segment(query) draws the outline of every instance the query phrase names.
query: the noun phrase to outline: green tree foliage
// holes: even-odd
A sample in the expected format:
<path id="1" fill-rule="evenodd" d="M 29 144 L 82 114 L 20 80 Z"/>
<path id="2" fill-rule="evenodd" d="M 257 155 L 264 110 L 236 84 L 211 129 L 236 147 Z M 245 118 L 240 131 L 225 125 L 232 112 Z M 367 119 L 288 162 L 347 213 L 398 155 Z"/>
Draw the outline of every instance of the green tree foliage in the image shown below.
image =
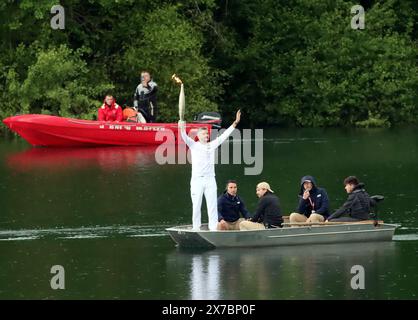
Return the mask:
<path id="1" fill-rule="evenodd" d="M 5 35 L 5 42 L 1 44 L 0 65 L 0 88 L 2 93 L 1 118 L 17 113 L 46 113 L 85 118 L 94 118 L 106 92 L 113 94 L 121 104 L 131 105 L 135 88 L 138 84 L 140 71 L 144 69 L 152 71 L 159 88 L 160 121 L 175 121 L 178 113 L 177 105 L 179 88 L 172 83 L 171 76 L 175 72 L 185 81 L 187 97 L 187 116 L 189 120 L 197 112 L 217 109 L 211 90 L 215 83 L 217 73 L 216 68 L 209 66 L 209 59 L 203 56 L 201 48 L 204 41 L 201 31 L 181 13 L 189 6 L 211 4 L 207 0 L 187 2 L 175 5 L 166 2 L 92 0 L 88 1 L 70 0 L 61 2 L 65 9 L 65 17 L 66 21 L 64 30 L 53 30 L 50 26 L 51 15 L 49 11 L 56 1 L 39 1 L 25 0 L 18 3 L 14 2 L 0 5 L 0 16 L 6 17 L 0 28 L 0 33 Z M 13 12 L 12 16 L 6 19 L 8 12 Z M 219 87 L 217 96 L 223 91 Z"/>
<path id="2" fill-rule="evenodd" d="M 366 28 L 362 30 L 352 30 L 350 24 L 352 18 L 351 7 L 359 2 L 349 1 L 298 0 L 282 1 L 267 0 L 254 3 L 233 1 L 228 10 L 234 12 L 233 18 L 222 17 L 222 21 L 232 30 L 239 30 L 233 47 L 229 46 L 217 53 L 219 59 L 225 56 L 235 63 L 224 66 L 232 80 L 226 88 L 226 92 L 232 92 L 222 109 L 234 101 L 238 101 L 249 111 L 255 124 L 264 123 L 275 124 L 285 122 L 303 126 L 382 125 L 417 121 L 418 56 L 416 33 L 417 27 L 416 3 L 412 1 L 374 1 L 366 13 Z"/>
<path id="3" fill-rule="evenodd" d="M 284 124 L 303 126 L 386 126 L 405 123 L 416 123 L 418 118 L 418 2 L 414 0 L 262 0 L 258 1 L 222 0 L 149 1 L 141 0 L 67 0 L 59 1 L 65 9 L 65 30 L 54 30 L 50 27 L 51 7 L 59 2 L 55 0 L 23 0 L 0 2 L 0 98 L 0 119 L 18 113 L 46 113 L 93 119 L 105 93 L 112 93 L 120 104 L 131 105 L 134 91 L 139 81 L 139 72 L 144 69 L 150 70 L 159 86 L 160 121 L 175 121 L 177 117 L 177 103 L 179 88 L 169 79 L 174 72 L 185 81 L 186 99 L 186 116 L 189 120 L 199 111 L 219 109 L 224 116 L 232 116 L 238 106 L 244 109 L 246 121 L 258 126 Z M 351 6 L 362 3 L 366 10 L 366 26 L 364 30 L 351 30 Z"/>
<path id="4" fill-rule="evenodd" d="M 74 52 L 64 45 L 48 50 L 39 50 L 36 56 L 36 62 L 30 66 L 27 77 L 20 88 L 13 93 L 20 97 L 21 105 L 24 110 L 34 109 L 41 106 L 41 112 L 49 112 L 56 113 L 62 116 L 69 116 L 76 114 L 86 117 L 91 117 L 91 111 L 96 111 L 89 107 L 98 103 L 89 97 L 101 95 L 113 88 L 112 84 L 103 81 L 97 82 L 92 80 L 85 62 L 80 57 L 80 51 Z"/>
<path id="5" fill-rule="evenodd" d="M 192 24 L 180 16 L 177 7 L 169 5 L 155 10 L 146 16 L 144 25 L 147 26 L 141 37 L 135 39 L 118 62 L 123 73 L 129 76 L 129 83 L 136 84 L 141 69 L 151 70 L 155 77 L 154 79 L 162 89 L 159 98 L 160 112 L 164 120 L 174 120 L 178 113 L 177 105 L 179 90 L 171 80 L 172 73 L 176 73 L 185 82 L 186 90 L 187 115 L 189 118 L 196 113 L 207 110 L 216 110 L 217 106 L 209 98 L 215 83 L 216 74 L 209 66 L 208 61 L 201 53 L 201 47 L 203 42 L 202 35 L 194 29 Z M 132 94 L 132 89 L 124 94 Z"/>

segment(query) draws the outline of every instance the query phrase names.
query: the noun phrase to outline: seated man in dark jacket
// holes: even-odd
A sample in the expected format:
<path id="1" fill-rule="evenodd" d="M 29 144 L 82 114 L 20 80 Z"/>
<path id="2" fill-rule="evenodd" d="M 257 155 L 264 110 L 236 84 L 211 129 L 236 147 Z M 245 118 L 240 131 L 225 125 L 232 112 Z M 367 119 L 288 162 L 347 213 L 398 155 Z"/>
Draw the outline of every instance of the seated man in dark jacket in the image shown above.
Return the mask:
<path id="1" fill-rule="evenodd" d="M 248 221 L 244 221 L 239 224 L 240 230 L 255 230 L 269 228 L 274 228 L 281 227 L 283 221 L 279 204 L 279 200 L 278 198 L 271 189 L 269 184 L 266 182 L 262 182 L 257 185 L 256 193 L 259 198 L 259 200 L 255 215 Z"/>
<path id="2" fill-rule="evenodd" d="M 218 230 L 239 230 L 239 226 L 240 222 L 244 221 L 250 218 L 250 214 L 246 208 L 244 203 L 241 198 L 237 194 L 237 183 L 233 180 L 229 180 L 227 183 L 225 192 L 218 198 Z M 244 217 L 242 219 L 240 214 Z"/>
<path id="3" fill-rule="evenodd" d="M 349 176 L 344 180 L 345 190 L 349 195 L 347 201 L 343 205 L 343 206 L 336 211 L 330 216 L 329 216 L 327 221 L 331 221 L 336 222 L 336 221 L 345 222 L 368 220 L 370 211 L 370 206 L 374 204 L 374 200 L 372 200 L 364 188 L 364 184 L 359 182 L 355 176 Z"/>
<path id="4" fill-rule="evenodd" d="M 324 222 L 329 213 L 329 201 L 328 196 L 326 190 L 317 186 L 316 182 L 314 177 L 310 176 L 304 176 L 301 180 L 298 206 L 295 213 L 290 214 L 289 219 L 290 223 L 304 222 L 309 223 Z"/>

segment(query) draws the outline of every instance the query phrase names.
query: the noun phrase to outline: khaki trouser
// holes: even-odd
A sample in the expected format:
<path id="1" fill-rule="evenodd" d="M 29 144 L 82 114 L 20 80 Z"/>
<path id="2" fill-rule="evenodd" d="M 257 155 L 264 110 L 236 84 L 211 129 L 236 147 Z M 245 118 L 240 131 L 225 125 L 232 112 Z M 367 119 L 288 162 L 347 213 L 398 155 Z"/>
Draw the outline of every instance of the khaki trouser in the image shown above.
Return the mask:
<path id="1" fill-rule="evenodd" d="M 224 220 L 223 228 L 220 227 L 221 223 L 219 221 L 218 226 L 218 230 L 241 230 L 239 226 L 241 222 L 245 221 L 245 219 L 243 218 L 239 218 L 238 220 L 233 222 L 229 222 Z M 226 226 L 226 229 L 225 228 Z"/>
<path id="2" fill-rule="evenodd" d="M 239 225 L 239 229 L 242 230 L 258 230 L 265 229 L 265 228 L 264 224 L 254 222 L 250 221 L 242 221 Z"/>
<path id="3" fill-rule="evenodd" d="M 312 213 L 308 219 L 305 215 L 297 213 L 291 213 L 289 217 L 289 222 L 292 223 L 313 223 L 324 222 L 325 220 L 323 216 L 319 214 L 315 213 Z"/>

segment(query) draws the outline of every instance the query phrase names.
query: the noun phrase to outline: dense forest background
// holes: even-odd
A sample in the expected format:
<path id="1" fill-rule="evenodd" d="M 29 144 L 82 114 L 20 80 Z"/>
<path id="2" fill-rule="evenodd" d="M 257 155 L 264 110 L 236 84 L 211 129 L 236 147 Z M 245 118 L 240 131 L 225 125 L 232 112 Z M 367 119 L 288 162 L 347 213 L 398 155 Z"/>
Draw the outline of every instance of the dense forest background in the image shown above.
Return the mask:
<path id="1" fill-rule="evenodd" d="M 0 119 L 19 113 L 43 113 L 94 119 L 105 94 L 112 93 L 120 104 L 132 105 L 133 94 L 142 69 L 150 70 L 159 86 L 160 121 L 177 121 L 178 88 L 169 78 L 175 72 L 185 81 L 186 99 L 186 118 L 191 119 L 196 112 L 218 110 L 226 117 L 232 117 L 238 106 L 244 110 L 246 125 L 258 126 L 279 125 L 312 126 L 386 126 L 418 122 L 418 0 L 349 1 L 345 0 L 187 0 L 183 1 L 145 0 L 9 0 L 0 2 Z M 351 7 L 357 3 L 365 7 L 365 30 L 351 29 Z M 65 30 L 51 29 L 51 6 L 61 4 L 65 9 Z"/>

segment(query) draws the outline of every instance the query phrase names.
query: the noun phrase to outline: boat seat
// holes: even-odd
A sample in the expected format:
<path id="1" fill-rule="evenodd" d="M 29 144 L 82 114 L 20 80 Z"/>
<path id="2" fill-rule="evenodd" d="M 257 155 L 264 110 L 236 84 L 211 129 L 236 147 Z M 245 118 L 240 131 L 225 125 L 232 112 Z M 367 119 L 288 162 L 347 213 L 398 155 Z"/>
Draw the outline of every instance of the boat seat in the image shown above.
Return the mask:
<path id="1" fill-rule="evenodd" d="M 324 222 L 317 222 L 311 223 L 301 222 L 287 223 L 283 223 L 284 228 L 285 227 L 298 226 L 332 226 L 346 224 L 351 224 L 355 225 L 360 224 L 371 224 L 378 225 L 384 224 L 384 220 L 376 220 L 370 219 L 372 220 L 363 220 L 348 222 L 337 221 L 333 222 L 334 221 Z"/>

